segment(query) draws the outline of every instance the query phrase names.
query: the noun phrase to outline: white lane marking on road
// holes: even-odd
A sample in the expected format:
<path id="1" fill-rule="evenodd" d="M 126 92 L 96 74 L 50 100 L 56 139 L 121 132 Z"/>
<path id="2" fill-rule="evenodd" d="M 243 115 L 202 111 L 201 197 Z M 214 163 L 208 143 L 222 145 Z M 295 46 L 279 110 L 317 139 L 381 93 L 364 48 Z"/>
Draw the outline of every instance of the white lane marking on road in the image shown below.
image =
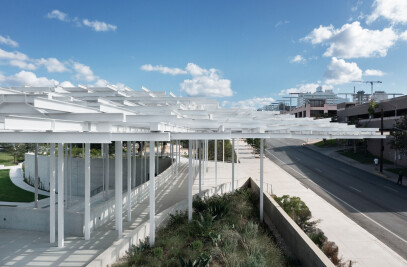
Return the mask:
<path id="1" fill-rule="evenodd" d="M 386 187 L 388 189 L 398 193 L 400 192 L 388 186 L 383 186 Z"/>
<path id="2" fill-rule="evenodd" d="M 271 155 L 278 160 L 291 169 L 295 172 L 306 178 L 324 191 L 328 194 L 335 198 L 354 210 L 361 215 L 375 224 L 388 232 L 396 237 L 403 242 L 407 244 L 407 240 L 404 239 L 390 230 L 385 227 L 368 216 L 356 208 L 349 204 L 345 201 L 338 197 L 332 193 L 321 187 L 314 182 L 303 175 L 291 167 L 289 166 L 283 161 L 273 154 L 271 152 L 267 151 Z"/>
<path id="3" fill-rule="evenodd" d="M 321 170 L 317 168 L 315 168 L 315 170 L 321 173 L 322 173 L 322 170 Z"/>
<path id="4" fill-rule="evenodd" d="M 350 186 L 349 185 L 350 188 L 361 193 L 361 190 L 358 189 L 354 187 Z"/>

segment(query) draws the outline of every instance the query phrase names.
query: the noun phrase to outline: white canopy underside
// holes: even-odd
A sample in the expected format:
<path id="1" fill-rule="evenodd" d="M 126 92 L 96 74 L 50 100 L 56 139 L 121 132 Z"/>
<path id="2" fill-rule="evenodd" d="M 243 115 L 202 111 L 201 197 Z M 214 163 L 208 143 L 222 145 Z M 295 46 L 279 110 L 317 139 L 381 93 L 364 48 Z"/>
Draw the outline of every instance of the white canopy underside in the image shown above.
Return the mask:
<path id="1" fill-rule="evenodd" d="M 102 87 L 81 87 L 24 87 L 0 88 L 0 142 L 5 143 L 108 143 L 114 141 L 154 141 L 220 139 L 243 138 L 342 138 L 346 139 L 383 138 L 375 128 L 357 128 L 353 125 L 329 122 L 331 119 L 296 118 L 292 115 L 282 115 L 272 111 L 258 111 L 242 109 L 221 108 L 216 100 L 200 97 L 176 97 L 172 94 L 168 95 L 164 92 L 136 91 L 127 88 L 120 90 L 112 86 Z"/>

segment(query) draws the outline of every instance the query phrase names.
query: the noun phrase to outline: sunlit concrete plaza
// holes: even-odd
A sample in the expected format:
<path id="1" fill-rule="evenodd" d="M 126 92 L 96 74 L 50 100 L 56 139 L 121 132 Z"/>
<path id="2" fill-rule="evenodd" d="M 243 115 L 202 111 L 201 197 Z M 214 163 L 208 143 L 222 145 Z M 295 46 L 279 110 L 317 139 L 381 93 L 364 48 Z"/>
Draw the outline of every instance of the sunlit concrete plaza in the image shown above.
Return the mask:
<path id="1" fill-rule="evenodd" d="M 331 123 L 329 119 L 297 119 L 290 115 L 280 115 L 274 112 L 221 108 L 214 99 L 180 97 L 162 92 L 152 92 L 146 89 L 135 91 L 129 88 L 120 90 L 114 87 L 80 87 L 38 88 L 34 87 L 0 88 L 3 101 L 1 105 L 2 122 L 0 136 L 3 143 L 22 143 L 49 144 L 47 172 L 49 175 L 49 198 L 38 200 L 38 181 L 34 187 L 36 198 L 32 206 L 12 207 L 5 205 L 1 207 L 3 225 L 0 229 L 0 266 L 103 266 L 114 263 L 132 244 L 149 235 L 150 246 L 154 246 L 156 229 L 171 212 L 187 210 L 190 221 L 192 217 L 192 199 L 195 194 L 220 194 L 233 191 L 250 177 L 260 182 L 260 218 L 263 217 L 263 192 L 282 194 L 288 192 L 310 196 L 298 189 L 299 185 L 283 171 L 263 156 L 263 140 L 270 138 L 381 138 L 376 129 L 358 128 L 344 124 Z M 314 201 L 310 199 L 310 207 L 324 222 L 325 231 L 332 231 L 331 236 L 338 236 L 337 243 L 344 242 L 342 254 L 347 258 L 357 258 L 359 254 L 352 254 L 360 243 L 351 243 L 344 232 L 341 238 L 330 225 L 341 218 L 343 225 L 348 225 L 359 234 L 358 242 L 370 242 L 371 255 L 387 250 L 384 245 L 339 212 L 325 212 L 333 208 L 321 201 Z M 66 149 L 66 144 L 83 144 L 83 155 L 82 184 L 78 187 L 82 193 L 75 196 L 66 193 L 67 187 L 66 160 L 58 155 Z M 217 160 L 217 152 L 224 149 L 215 142 L 213 162 L 208 160 L 208 140 L 231 140 L 232 150 L 236 152 L 237 161 L 225 162 Z M 94 162 L 90 155 L 91 144 L 102 144 L 102 169 L 91 169 Z M 244 141 L 245 138 L 261 138 L 260 156 L 255 154 Z M 390 251 L 382 259 L 393 266 L 402 266 L 405 262 Z M 158 166 L 163 158 L 168 158 L 170 163 L 166 169 L 161 171 Z M 43 170 L 36 159 L 34 170 L 37 182 L 39 169 Z M 359 258 L 360 265 L 369 266 L 369 258 Z M 167 149 L 166 154 L 161 153 L 165 141 Z M 181 148 L 180 143 L 186 141 L 189 146 Z M 108 147 L 114 143 L 114 153 L 110 152 Z M 136 143 L 141 150 L 136 152 Z M 355 233 L 348 232 L 350 238 Z M 94 176 L 97 171 L 101 176 Z M 126 149 L 123 153 L 124 142 Z"/>

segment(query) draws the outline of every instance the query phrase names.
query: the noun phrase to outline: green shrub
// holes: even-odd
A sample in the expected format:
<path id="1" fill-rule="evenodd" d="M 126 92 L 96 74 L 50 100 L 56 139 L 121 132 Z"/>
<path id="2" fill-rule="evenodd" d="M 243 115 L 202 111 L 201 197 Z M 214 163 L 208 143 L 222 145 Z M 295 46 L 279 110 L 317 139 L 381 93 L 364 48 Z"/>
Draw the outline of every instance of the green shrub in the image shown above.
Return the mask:
<path id="1" fill-rule="evenodd" d="M 192 242 L 191 245 L 192 249 L 197 251 L 201 251 L 203 246 L 203 244 L 201 240 L 196 240 Z"/>
<path id="2" fill-rule="evenodd" d="M 154 247 L 152 250 L 152 252 L 153 256 L 157 258 L 161 258 L 163 254 L 163 248 L 161 247 Z"/>
<path id="3" fill-rule="evenodd" d="M 177 227 L 177 226 L 185 224 L 188 220 L 187 211 L 183 212 L 176 211 L 175 214 L 171 214 L 169 215 L 170 217 L 168 222 L 168 226 L 171 228 Z"/>
<path id="4" fill-rule="evenodd" d="M 317 228 L 314 232 L 308 233 L 308 235 L 313 242 L 321 249 L 323 245 L 326 241 L 327 239 L 323 231 L 322 230 Z"/>

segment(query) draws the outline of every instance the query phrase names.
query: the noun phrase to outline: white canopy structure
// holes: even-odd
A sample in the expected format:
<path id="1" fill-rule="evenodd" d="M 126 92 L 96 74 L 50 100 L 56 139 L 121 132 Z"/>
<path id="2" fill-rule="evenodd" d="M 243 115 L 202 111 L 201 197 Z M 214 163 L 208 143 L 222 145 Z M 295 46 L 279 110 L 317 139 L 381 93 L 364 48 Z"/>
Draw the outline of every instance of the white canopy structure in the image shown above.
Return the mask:
<path id="1" fill-rule="evenodd" d="M 154 244 L 154 223 L 155 205 L 154 170 L 155 142 L 179 140 L 220 140 L 240 138 L 262 138 L 261 147 L 265 138 L 341 138 L 345 139 L 382 138 L 377 129 L 365 128 L 357 128 L 352 125 L 333 123 L 328 119 L 296 118 L 292 115 L 282 115 L 272 111 L 257 111 L 232 108 L 222 108 L 216 100 L 200 97 L 178 97 L 171 93 L 149 91 L 143 87 L 141 91 L 135 91 L 129 88 L 119 89 L 113 86 L 99 87 L 14 87 L 0 88 L 0 143 L 51 143 L 51 163 L 55 158 L 55 143 L 62 150 L 64 143 L 85 143 L 85 239 L 89 239 L 90 183 L 90 143 L 106 144 L 116 142 L 115 190 L 116 194 L 116 228 L 121 238 L 122 226 L 121 220 L 122 210 L 122 189 L 122 142 L 146 141 L 150 143 L 150 243 Z M 50 243 L 55 242 L 55 164 L 51 164 L 50 227 Z M 63 247 L 64 243 L 63 194 L 58 194 L 58 246 Z M 197 142 L 189 142 L 190 169 L 189 182 L 189 218 L 192 219 L 192 187 L 193 175 L 191 169 L 192 160 L 191 151 Z M 63 192 L 63 173 L 64 163 L 60 156 L 58 162 L 58 192 Z M 260 157 L 260 167 L 264 158 Z M 263 189 L 261 185 L 261 197 Z"/>

